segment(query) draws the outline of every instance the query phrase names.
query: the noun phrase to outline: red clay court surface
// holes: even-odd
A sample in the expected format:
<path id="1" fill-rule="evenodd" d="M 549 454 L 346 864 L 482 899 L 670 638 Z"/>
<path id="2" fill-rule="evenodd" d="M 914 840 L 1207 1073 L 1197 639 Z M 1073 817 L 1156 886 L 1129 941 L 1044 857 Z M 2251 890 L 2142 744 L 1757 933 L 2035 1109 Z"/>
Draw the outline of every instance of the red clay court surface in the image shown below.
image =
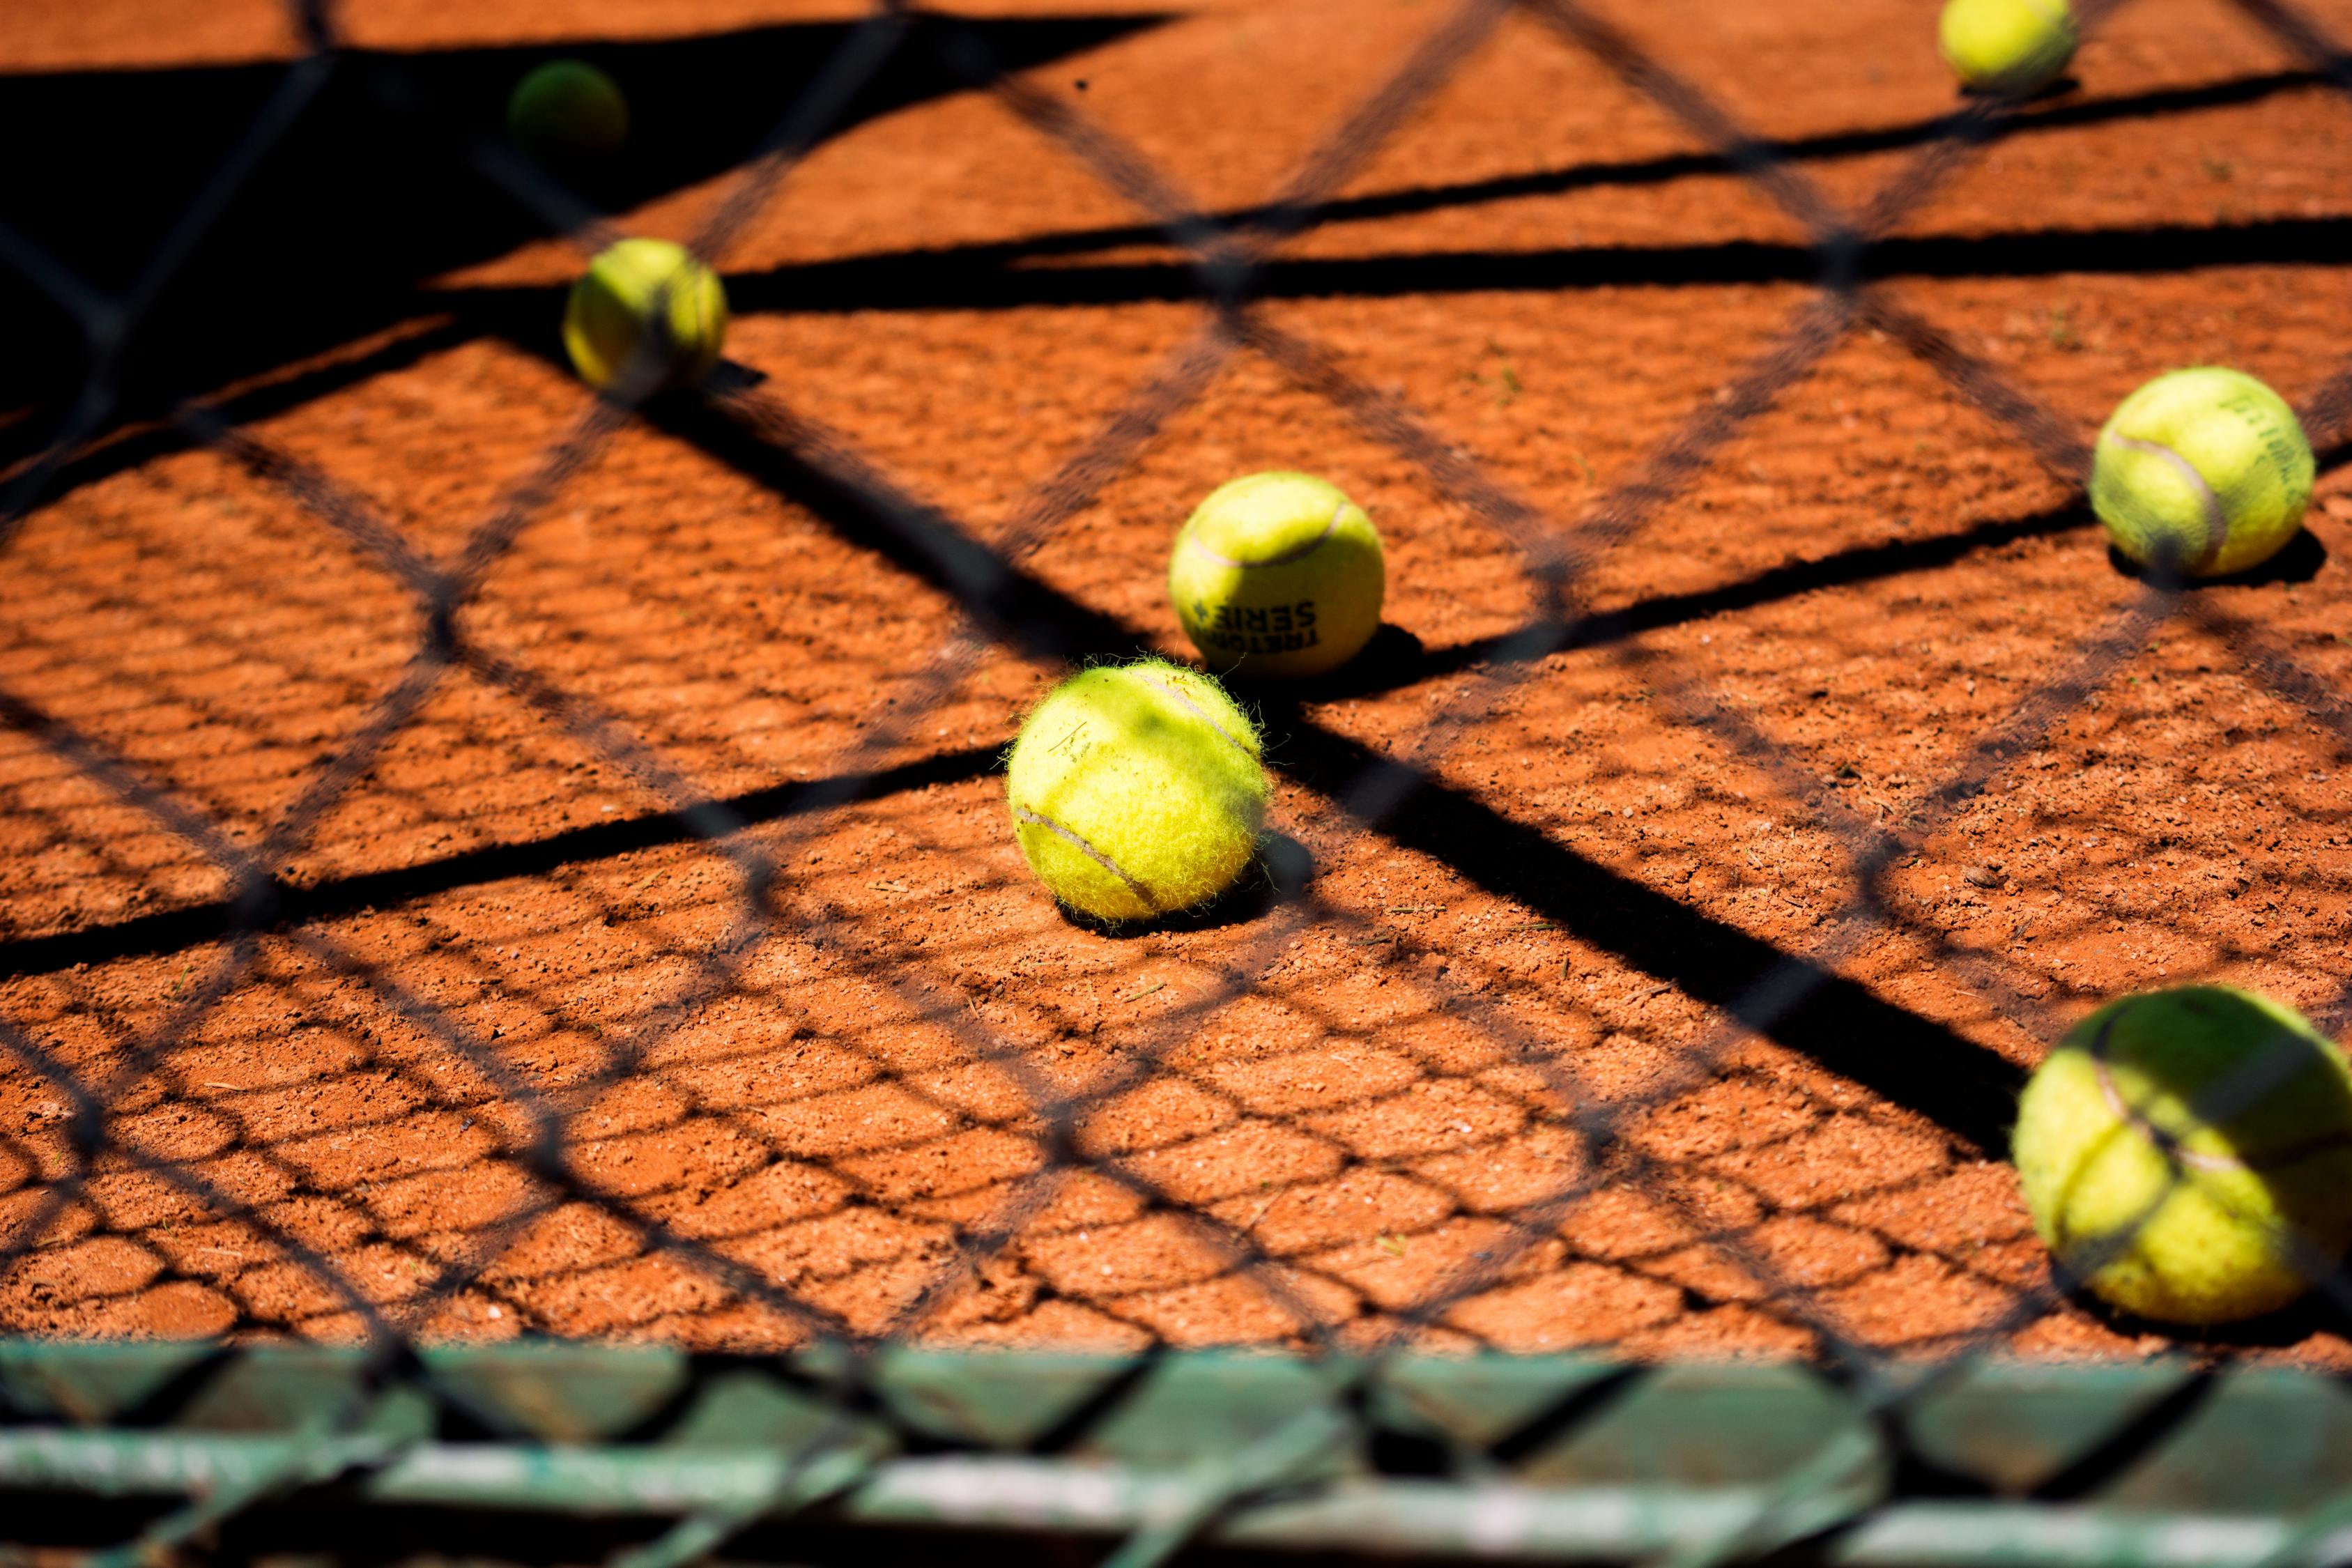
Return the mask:
<path id="1" fill-rule="evenodd" d="M 1210 487 L 1259 467 L 1312 468 L 1365 504 L 1390 544 L 1389 632 L 1364 670 L 1294 702 L 1265 694 L 1279 830 L 1312 861 L 1308 903 L 1118 939 L 1067 922 L 1025 872 L 1006 827 L 997 756 L 1059 667 L 1000 645 L 909 724 L 928 659 L 958 624 L 950 594 L 773 478 L 738 424 L 698 409 L 630 423 L 531 515 L 460 618 L 468 645 L 556 694 L 547 707 L 452 668 L 282 862 L 316 911 L 253 942 L 113 941 L 235 893 L 200 847 L 21 726 L 0 731 L 0 1014 L 56 1061 L 110 1090 L 121 1144 L 200 1178 L 209 1199 L 115 1151 L 82 1171 L 65 1092 L 0 1058 L 0 1329 L 19 1333 L 351 1337 L 363 1317 L 289 1240 L 424 1336 L 602 1335 L 759 1349 L 812 1331 L 632 1220 L 653 1220 L 864 1331 L 1014 1346 L 1417 1342 L 1652 1356 L 1820 1351 L 1825 1333 L 1916 1355 L 1963 1349 L 2048 1277 L 2003 1154 L 2006 1096 L 2073 1018 L 2122 991 L 2208 977 L 2262 987 L 2341 1026 L 2352 909 L 2347 743 L 2313 710 L 2352 688 L 2352 492 L 2329 429 L 2309 534 L 2273 574 L 2197 592 L 1887 870 L 1884 927 L 1856 927 L 1857 832 L 1901 822 L 2139 600 L 2066 483 L 1886 332 L 1861 323 L 1582 581 L 1595 634 L 1526 666 L 1502 645 L 1534 606 L 1519 549 L 1374 431 L 1262 353 L 1239 348 L 1022 567 L 1129 647 L 1189 655 L 1160 586 L 1171 531 Z M 1512 15 L 1346 184 L 1328 220 L 1280 247 L 1256 308 L 1563 530 L 1780 341 L 1816 295 L 1802 228 L 1685 129 L 1529 16 Z M 819 147 L 720 259 L 740 314 L 727 348 L 768 398 L 983 543 L 1002 540 L 1055 468 L 1204 330 L 1190 272 L 1123 199 L 984 91 L 961 91 L 866 118 Z M 2352 345 L 2352 103 L 2220 0 L 2138 0 L 2082 51 L 2072 92 L 2037 106 L 1895 231 L 1876 287 L 2089 437 L 2116 399 L 2161 369 L 2227 362 L 2306 400 Z M 68 471 L 8 544 L 0 688 L 234 843 L 257 850 L 414 668 L 425 628 L 403 583 L 234 454 L 165 438 Z M 445 564 L 590 405 L 538 343 L 470 322 L 554 320 L 579 254 L 551 239 L 440 275 L 429 310 L 270 377 L 341 367 L 241 427 L 364 501 L 409 550 Z M 1439 0 L 950 7 L 969 16 L 1127 14 L 1130 30 L 1027 72 L 1215 212 L 1259 203 L 1447 16 Z M 1610 5 L 1601 10 L 1852 209 L 1906 165 L 1955 100 L 1925 3 Z M 857 13 L 754 0 L 439 5 L 352 0 L 351 37 L 404 52 L 698 33 Z M 292 57 L 277 7 L 106 2 L 12 13 L 11 69 L 61 73 Z M 781 860 L 769 928 L 710 977 L 741 907 L 738 870 L 556 710 L 631 738 Z M 2025 1354 L 2140 1355 L 2179 1342 L 2068 1301 L 1995 1337 Z M 1758 1039 L 1724 1013 L 1780 956 L 1816 958 L 1837 980 Z M 868 802 L 815 816 L 794 806 L 877 727 L 903 723 Z M 1377 828 L 1338 804 L 1372 756 L 1425 765 L 1433 784 Z M 2315 1313 L 2207 1342 L 2340 1366 L 2352 1343 Z M 684 237 L 733 184 L 730 171 L 654 199 L 623 226 Z M 583 1200 L 528 1173 L 534 1107 L 560 1109 Z M 1046 1191 L 1037 1094 L 1097 1089 Z M 416 1020 L 429 1013 L 493 1057 L 507 1084 Z M 1009 1222 L 1018 1234 L 974 1269 L 956 1246 Z M 1426 751 L 1433 714 L 1458 699 L 1471 721 Z M 2352 38 L 2352 4 L 2310 13 Z"/>

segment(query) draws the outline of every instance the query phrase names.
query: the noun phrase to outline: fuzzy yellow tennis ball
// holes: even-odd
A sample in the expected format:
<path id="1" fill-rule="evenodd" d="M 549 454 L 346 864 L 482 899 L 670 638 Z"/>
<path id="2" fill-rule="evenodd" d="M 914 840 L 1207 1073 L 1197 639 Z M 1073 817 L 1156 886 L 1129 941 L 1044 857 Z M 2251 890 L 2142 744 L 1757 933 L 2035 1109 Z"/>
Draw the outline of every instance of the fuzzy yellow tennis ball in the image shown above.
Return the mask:
<path id="1" fill-rule="evenodd" d="M 716 273 L 680 246 L 666 240 L 638 237 L 620 240 L 598 255 L 570 293 L 562 328 L 563 340 L 575 369 L 585 381 L 600 389 L 614 385 L 625 374 L 644 391 L 661 384 L 688 384 L 699 381 L 717 363 L 729 319 L 724 291 Z"/>
<path id="2" fill-rule="evenodd" d="M 2200 1326 L 2249 1318 L 2289 1305 L 2339 1258 L 2352 1236 L 2352 1077 L 2341 1054 L 2293 1010 L 2253 994 L 2220 986 L 2191 986 L 2134 996 L 2100 1009 L 2066 1036 L 2029 1081 L 2021 1100 L 2012 1148 L 2026 1200 L 2038 1230 L 2061 1262 L 2111 1304 L 2154 1320 Z"/>
<path id="3" fill-rule="evenodd" d="M 607 155 L 618 150 L 626 139 L 630 123 L 626 101 L 614 79 L 598 67 L 578 59 L 559 59 L 541 64 L 523 77 L 510 95 L 506 123 L 512 138 L 543 162 L 564 163 Z"/>
<path id="4" fill-rule="evenodd" d="M 2248 569 L 2273 556 L 2296 532 L 2311 498 L 2315 468 L 2312 447 L 2293 410 L 2275 393 L 2252 376 L 2226 368 L 2200 367 L 2171 372 L 2143 385 L 2120 404 L 2098 438 L 2090 489 L 2092 505 L 2119 552 L 2142 564 L 2194 576 L 2221 575 Z"/>
<path id="5" fill-rule="evenodd" d="M 1230 887 L 1251 862 L 1269 794 L 1257 727 L 1213 679 L 1164 661 L 1087 669 L 1056 688 L 1026 720 L 1009 757 L 1008 798 L 1016 839 L 1030 867 L 1065 905 L 1108 923 L 1144 920 L 1197 907 Z"/>
<path id="6" fill-rule="evenodd" d="M 1169 566 L 1169 593 L 1184 630 L 1212 668 L 1245 677 L 1301 678 L 1330 671 L 1359 652 L 1378 627 L 1385 584 L 1383 544 L 1367 514 L 1333 484 L 1307 474 L 1271 470 L 1237 479 L 1217 489 L 1196 509 L 1179 533 Z"/>
<path id="7" fill-rule="evenodd" d="M 1939 19 L 1938 40 L 1941 53 L 1965 86 L 1979 91 L 2010 97 L 2029 96 L 2058 79 L 2067 66 L 2078 43 L 2075 25 L 2065 0 L 1948 0 Z"/>

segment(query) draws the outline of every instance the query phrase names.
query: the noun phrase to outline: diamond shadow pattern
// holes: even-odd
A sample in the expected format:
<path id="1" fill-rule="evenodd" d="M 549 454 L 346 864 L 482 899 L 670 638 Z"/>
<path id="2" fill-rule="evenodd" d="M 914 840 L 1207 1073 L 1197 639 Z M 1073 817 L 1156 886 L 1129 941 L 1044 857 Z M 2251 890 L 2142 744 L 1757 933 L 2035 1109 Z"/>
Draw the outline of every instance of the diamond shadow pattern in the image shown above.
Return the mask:
<path id="1" fill-rule="evenodd" d="M 884 1455 L 1104 1453 L 1127 1462 L 1167 1365 L 1213 1483 L 1018 1523 L 1119 1541 L 1107 1561 L 1152 1563 L 1210 1542 L 1368 1544 L 1330 1523 L 1265 1526 L 1267 1498 L 1332 1479 L 1349 1453 L 1383 1477 L 1599 1474 L 1561 1458 L 1654 1383 L 1642 1364 L 1753 1352 L 1796 1359 L 1805 1399 L 1829 1398 L 1808 1459 L 1755 1478 L 1739 1508 L 1622 1545 L 1724 1563 L 1897 1518 L 1890 1500 L 2004 1488 L 1938 1467 L 1950 1393 L 1998 1352 L 2130 1348 L 2146 1328 L 2103 1315 L 2052 1268 L 2000 1164 L 2016 1095 L 2038 1053 L 2084 1004 L 2170 976 L 2252 973 L 2328 1024 L 2352 1022 L 2341 603 L 2304 587 L 2326 552 L 2315 536 L 2243 599 L 2136 577 L 2086 574 L 2079 424 L 1916 281 L 2333 261 L 2345 222 L 2274 214 L 2237 225 L 1949 236 L 1916 221 L 1991 148 L 2352 82 L 2319 25 L 2272 0 L 2237 0 L 2241 19 L 2294 65 L 2093 103 L 1968 103 L 1886 130 L 1769 136 L 1580 0 L 1471 0 L 1452 8 L 1263 201 L 1213 210 L 1039 63 L 1149 47 L 1166 17 L 989 24 L 883 3 L 861 22 L 671 47 L 753 79 L 771 54 L 793 67 L 691 145 L 656 144 L 611 191 L 568 190 L 453 109 L 485 99 L 505 57 L 431 59 L 349 50 L 323 10 L 298 13 L 308 52 L 276 74 L 240 67 L 223 89 L 247 119 L 161 223 L 128 204 L 61 249 L 47 185 L 0 221 L 0 255 L 85 365 L 0 431 L 0 537 L 18 602 L 0 630 L 0 822 L 19 863 L 0 916 L 0 1325 L 17 1334 L 325 1342 L 318 1393 L 237 1481 L 141 1517 L 124 1550 L 167 1551 L 262 1500 L 362 1484 L 391 1498 L 449 1436 L 578 1436 L 487 1413 L 460 1350 L 523 1335 L 656 1341 L 700 1353 L 649 1396 L 644 1433 L 735 1419 L 794 1458 L 755 1484 L 678 1479 L 701 1502 L 633 1562 L 683 1562 L 794 1509 L 860 1502 L 878 1532 L 923 1516 L 871 1500 Z M 1399 521 L 1402 620 L 1328 684 L 1251 694 L 1273 741 L 1279 825 L 1252 884 L 1194 920 L 1114 939 L 1072 925 L 1021 871 L 992 775 L 1040 680 L 1072 661 L 1179 650 L 1150 595 L 1167 517 L 1202 471 L 1308 448 Z M 597 205 L 673 207 L 722 265 L 838 135 L 912 102 L 1006 115 L 1145 221 L 773 264 L 730 275 L 740 363 L 642 405 L 589 398 L 560 375 L 560 284 L 435 276 L 553 236 L 590 252 L 616 230 Z M 1367 193 L 1360 186 L 1503 30 L 1592 69 L 1690 151 Z M 332 254 L 351 215 L 306 226 L 295 208 L 340 155 L 311 139 L 323 114 L 424 198 L 463 170 L 467 205 L 372 273 L 363 299 L 272 336 L 191 317 L 254 210 Z M 1801 237 L 1332 256 L 1313 247 L 1333 226 L 1581 192 L 1735 175 Z M 1514 436 L 1528 298 L 1605 300 L 1581 324 L 1644 368 L 1613 432 L 1532 460 Z M 1019 1436 L 926 1428 L 920 1378 L 937 1347 L 1083 1348 Z M 1003 414 L 984 455 L 909 390 L 965 376 L 986 352 L 1065 374 L 1089 414 L 1073 449 L 1041 459 Z M 2305 1307 L 2199 1343 L 2213 1358 L 2340 1355 L 2352 1281 L 2325 1275 Z M 1431 1413 L 1490 1375 L 1492 1352 L 1605 1352 L 1506 1425 Z M 1464 353 L 1451 400 L 1433 408 L 1382 372 L 1396 324 L 1435 300 Z M 2196 1416 L 2201 1382 L 2022 1493 L 2082 1496 Z M 151 1382 L 96 1419 L 213 1408 L 209 1352 L 56 1374 Z M 1253 1343 L 1294 1351 L 1313 1397 L 1165 1352 Z M 843 358 L 890 312 L 941 312 L 894 374 Z M 2315 382 L 2300 410 L 2327 468 L 2352 412 L 2352 367 Z M 1044 305 L 1100 321 L 1079 350 L 1021 343 Z M 2340 1523 L 2321 1488 L 2302 1533 L 2253 1550 L 2318 1555 Z M 1935 486 L 1965 470 L 1989 500 L 1942 532 Z M 1818 164 L 1885 159 L 1860 200 L 1817 178 Z M 1466 1357 L 1455 1393 L 1413 1390 L 1423 1352 Z M 425 122 L 434 160 L 410 167 L 370 138 Z M 0 1381 L 12 1426 L 79 1407 Z M 83 102 L 119 81 L 43 79 L 41 93 Z M 121 1539 L 56 1510 L 59 1539 Z M 0 1431 L 0 1485 L 31 1486 Z"/>

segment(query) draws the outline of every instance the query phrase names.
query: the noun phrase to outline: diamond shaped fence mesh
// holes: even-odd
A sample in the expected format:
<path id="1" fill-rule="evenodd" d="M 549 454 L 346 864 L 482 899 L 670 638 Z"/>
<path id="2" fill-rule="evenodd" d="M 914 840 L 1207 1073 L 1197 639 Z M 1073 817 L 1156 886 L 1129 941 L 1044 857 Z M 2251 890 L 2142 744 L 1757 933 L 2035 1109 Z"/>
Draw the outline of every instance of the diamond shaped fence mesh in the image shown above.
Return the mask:
<path id="1" fill-rule="evenodd" d="M 427 19 L 396 5 L 26 12 L 5 115 L 31 158 L 0 214 L 18 342 L 0 428 L 0 1539 L 14 1557 L 1159 1562 L 1391 1559 L 2302 1563 L 2352 1557 L 2351 1283 L 2328 1246 L 2279 1237 L 2305 1299 L 2244 1325 L 2192 1331 L 2128 1316 L 2084 1289 L 2168 1202 L 2063 1265 L 2037 1240 L 2006 1158 L 2018 1093 L 2049 1048 L 2099 1002 L 2192 980 L 2263 988 L 2338 1033 L 2352 1020 L 2352 618 L 2331 543 L 2347 499 L 2345 19 L 2260 0 L 2081 5 L 2076 76 L 2035 99 L 1954 98 L 1922 7 L 1607 7 L 1566 0 L 1116 10 L 888 4 L 767 25 L 712 5 L 553 46 L 527 12 Z M 1020 863 L 997 774 L 1022 711 L 1074 665 L 1184 648 L 1160 587 L 1174 523 L 1224 477 L 1276 466 L 1330 473 L 1390 537 L 1391 623 L 1337 676 L 1236 690 L 1265 722 L 1276 805 L 1252 875 L 1205 910 L 1116 931 L 1061 913 Z M 2084 502 L 2095 420 L 2156 372 L 2213 358 L 2262 373 L 2296 405 L 2322 474 L 2309 529 L 2258 572 L 2207 584 L 2110 559 Z M 595 395 L 570 377 L 554 327 L 586 258 L 635 231 L 677 235 L 722 274 L 734 313 L 725 360 L 690 390 Z M 630 93 L 631 142 L 602 163 L 545 166 L 499 126 L 519 73 L 558 54 L 604 64 Z M 2126 1111 L 2182 1188 L 2209 1155 Z"/>

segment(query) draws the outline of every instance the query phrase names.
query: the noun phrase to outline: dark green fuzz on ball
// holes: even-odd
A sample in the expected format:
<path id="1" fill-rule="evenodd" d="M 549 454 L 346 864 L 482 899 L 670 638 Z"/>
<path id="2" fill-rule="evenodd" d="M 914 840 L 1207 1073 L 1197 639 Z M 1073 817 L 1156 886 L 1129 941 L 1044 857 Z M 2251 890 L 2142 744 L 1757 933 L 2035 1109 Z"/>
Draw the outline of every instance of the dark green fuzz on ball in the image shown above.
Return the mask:
<path id="1" fill-rule="evenodd" d="M 629 131 L 628 105 L 616 82 L 600 68 L 578 59 L 560 59 L 542 64 L 526 75 L 512 92 L 506 114 L 509 135 L 538 160 L 553 164 L 574 164 L 612 155 L 625 143 Z"/>

